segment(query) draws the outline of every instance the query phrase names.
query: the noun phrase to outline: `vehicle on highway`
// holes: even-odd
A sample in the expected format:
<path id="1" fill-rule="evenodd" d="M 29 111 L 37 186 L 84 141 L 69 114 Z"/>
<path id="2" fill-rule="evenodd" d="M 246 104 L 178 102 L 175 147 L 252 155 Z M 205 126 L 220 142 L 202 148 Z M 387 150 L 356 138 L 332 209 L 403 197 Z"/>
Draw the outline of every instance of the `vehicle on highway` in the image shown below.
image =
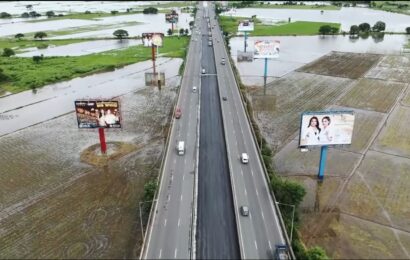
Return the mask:
<path id="1" fill-rule="evenodd" d="M 285 260 L 289 259 L 288 250 L 287 246 L 282 244 L 280 245 L 276 245 L 275 253 L 274 255 L 274 259 L 279 260 Z"/>
<path id="2" fill-rule="evenodd" d="M 181 117 L 182 113 L 181 109 L 178 107 L 177 106 L 175 113 L 175 118 L 178 119 Z"/>
<path id="3" fill-rule="evenodd" d="M 193 86 L 192 91 L 193 92 L 195 93 L 197 91 L 197 87 L 195 86 Z"/>
<path id="4" fill-rule="evenodd" d="M 202 74 L 205 74 L 206 72 L 204 68 L 202 68 Z"/>
<path id="5" fill-rule="evenodd" d="M 212 41 L 209 41 L 208 44 L 208 46 L 212 46 Z"/>
<path id="6" fill-rule="evenodd" d="M 242 153 L 241 155 L 241 159 L 242 163 L 247 164 L 249 160 L 249 158 L 247 154 L 248 153 Z"/>
<path id="7" fill-rule="evenodd" d="M 249 214 L 249 208 L 246 206 L 241 206 L 240 211 L 242 216 L 248 216 Z"/>
<path id="8" fill-rule="evenodd" d="M 225 101 L 227 101 L 227 97 L 225 96 L 224 95 L 222 99 Z"/>
<path id="9" fill-rule="evenodd" d="M 222 58 L 221 63 L 223 65 L 225 65 L 225 58 Z"/>
<path id="10" fill-rule="evenodd" d="M 177 148 L 178 155 L 184 155 L 185 151 L 185 146 L 184 141 L 179 141 L 176 148 Z"/>

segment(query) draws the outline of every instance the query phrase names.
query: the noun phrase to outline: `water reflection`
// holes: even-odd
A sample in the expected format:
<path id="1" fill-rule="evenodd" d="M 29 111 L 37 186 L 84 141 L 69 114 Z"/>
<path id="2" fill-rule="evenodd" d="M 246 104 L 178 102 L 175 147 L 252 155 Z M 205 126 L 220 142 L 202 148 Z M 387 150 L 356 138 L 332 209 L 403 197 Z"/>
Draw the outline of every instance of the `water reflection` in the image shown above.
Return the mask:
<path id="1" fill-rule="evenodd" d="M 25 49 L 29 52 L 26 52 L 15 55 L 21 57 L 31 57 L 35 55 L 54 56 L 79 56 L 86 55 L 94 53 L 102 52 L 115 49 L 120 49 L 138 45 L 142 44 L 141 40 L 124 39 L 122 40 L 104 40 L 84 42 L 65 45 L 61 46 L 53 47 L 49 47 L 46 49 L 36 49 L 32 51 L 28 51 L 34 48 Z"/>
<path id="2" fill-rule="evenodd" d="M 349 31 L 351 26 L 366 22 L 373 26 L 378 21 L 384 21 L 386 24 L 386 31 L 399 32 L 405 32 L 405 28 L 409 26 L 410 17 L 407 15 L 382 11 L 367 8 L 353 7 L 346 8 L 342 8 L 339 10 L 325 10 L 322 14 L 319 9 L 315 10 L 305 9 L 276 9 L 248 8 L 238 9 L 233 13 L 223 13 L 223 15 L 241 16 L 250 17 L 255 14 L 258 18 L 267 19 L 275 21 L 287 21 L 290 17 L 292 22 L 297 21 L 307 21 L 326 22 L 341 23 L 341 29 L 345 31 Z"/>
<path id="3" fill-rule="evenodd" d="M 377 35 L 365 35 L 353 38 L 339 35 L 333 36 L 293 36 L 271 37 L 249 37 L 247 51 L 253 51 L 253 47 L 255 39 L 272 39 L 281 41 L 281 48 L 280 57 L 275 60 L 269 60 L 268 65 L 268 83 L 274 79 L 273 77 L 281 77 L 290 72 L 332 51 L 363 53 L 388 54 L 400 54 L 403 46 L 410 38 L 408 35 L 390 35 L 381 34 Z M 252 62 L 237 62 L 237 51 L 243 51 L 244 45 L 244 37 L 233 37 L 230 42 L 232 57 L 240 73 L 242 81 L 246 85 L 263 85 L 264 64 L 264 60 L 255 60 Z"/>

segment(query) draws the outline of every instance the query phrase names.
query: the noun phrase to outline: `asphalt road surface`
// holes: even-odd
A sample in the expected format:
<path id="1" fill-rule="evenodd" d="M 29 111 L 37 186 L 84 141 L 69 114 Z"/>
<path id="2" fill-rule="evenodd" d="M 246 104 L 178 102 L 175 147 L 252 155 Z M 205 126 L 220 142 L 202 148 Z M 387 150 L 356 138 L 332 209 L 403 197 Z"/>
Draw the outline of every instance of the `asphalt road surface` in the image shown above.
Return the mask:
<path id="1" fill-rule="evenodd" d="M 224 46 L 221 32 L 217 22 L 213 19 L 214 15 L 214 11 L 210 10 L 211 23 L 214 46 L 215 58 L 221 97 L 226 97 L 227 101 L 222 101 L 222 109 L 230 169 L 232 179 L 235 210 L 238 221 L 238 234 L 242 258 L 249 259 L 268 259 L 273 257 L 275 245 L 284 243 L 284 239 L 275 206 L 269 192 L 268 184 L 266 180 L 258 153 L 241 99 L 238 87 L 235 81 L 233 72 L 229 62 L 228 55 Z M 239 209 L 240 206 L 249 206 L 249 216 L 241 216 Z M 241 153 L 247 153 L 249 157 L 249 163 L 245 164 L 241 163 L 240 156 Z M 221 59 L 224 57 L 226 61 L 226 65 L 221 65 Z"/>
<path id="2" fill-rule="evenodd" d="M 201 84 L 200 135 L 199 169 L 198 178 L 198 198 L 197 255 L 197 259 L 239 259 L 240 257 L 233 203 L 228 163 L 227 159 L 223 125 L 220 105 L 220 100 L 217 81 L 214 56 L 212 46 L 208 46 L 208 28 L 206 20 L 202 15 L 201 29 L 202 33 L 202 57 L 201 64 L 207 73 L 202 76 Z"/>
<path id="3" fill-rule="evenodd" d="M 196 165 L 197 151 L 197 132 L 199 125 L 199 90 L 193 92 L 193 85 L 200 89 L 200 63 L 201 43 L 199 35 L 193 35 L 191 38 L 190 47 L 187 56 L 186 70 L 183 77 L 177 107 L 181 108 L 182 114 L 181 119 L 174 119 L 162 174 L 161 179 L 157 203 L 155 205 L 152 225 L 148 229 L 147 241 L 145 241 L 142 257 L 146 259 L 189 259 L 192 253 L 191 246 L 191 236 L 192 218 L 194 207 L 194 177 Z M 178 141 L 185 141 L 185 155 L 177 155 L 176 146 Z"/>

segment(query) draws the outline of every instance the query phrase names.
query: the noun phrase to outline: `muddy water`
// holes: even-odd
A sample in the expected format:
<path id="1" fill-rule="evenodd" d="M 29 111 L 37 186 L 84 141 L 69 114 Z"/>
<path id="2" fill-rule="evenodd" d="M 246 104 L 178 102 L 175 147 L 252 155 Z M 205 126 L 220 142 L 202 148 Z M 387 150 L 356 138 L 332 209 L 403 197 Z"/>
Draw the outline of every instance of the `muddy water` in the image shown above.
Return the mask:
<path id="1" fill-rule="evenodd" d="M 35 93 L 28 91 L 0 98 L 0 136 L 11 133 L 20 129 L 57 117 L 74 110 L 74 101 L 77 99 L 109 98 L 119 96 L 129 92 L 138 90 L 143 88 L 145 83 L 144 74 L 146 71 L 152 72 L 152 61 L 145 61 L 118 69 L 113 72 L 100 73 L 82 78 L 76 78 L 72 80 L 51 85 L 41 88 Z M 165 72 L 166 82 L 173 84 L 177 75 L 182 60 L 178 59 L 158 58 L 157 63 L 160 72 Z"/>
<path id="2" fill-rule="evenodd" d="M 16 56 L 23 57 L 31 57 L 36 55 L 53 56 L 79 56 L 86 55 L 94 53 L 102 52 L 115 49 L 120 49 L 138 45 L 142 44 L 141 40 L 122 39 L 124 40 L 105 40 L 93 41 L 77 43 L 54 47 L 50 46 L 46 49 L 40 49 L 34 48 L 26 49 L 24 53 L 17 54 Z"/>
<path id="3" fill-rule="evenodd" d="M 341 29 L 345 31 L 349 31 L 352 25 L 358 25 L 361 23 L 368 23 L 372 26 L 378 21 L 384 21 L 386 24 L 386 31 L 401 32 L 405 32 L 405 28 L 409 26 L 409 21 L 410 17 L 407 15 L 382 11 L 369 9 L 370 8 L 349 7 L 351 8 L 342 8 L 339 10 L 325 10 L 322 14 L 320 9 L 313 10 L 299 9 L 274 9 L 250 8 L 238 9 L 234 12 L 224 13 L 226 15 L 250 17 L 255 14 L 259 18 L 272 20 L 277 22 L 280 21 L 287 21 L 290 17 L 292 22 L 297 21 L 305 21 L 326 22 L 341 23 Z"/>
<path id="4" fill-rule="evenodd" d="M 351 39 L 347 36 L 328 36 L 324 37 L 318 36 L 300 36 L 262 37 L 249 37 L 247 51 L 253 51 L 254 41 L 258 39 L 272 39 L 280 41 L 280 58 L 268 60 L 267 82 L 271 81 L 276 77 L 281 77 L 290 72 L 332 51 L 363 53 L 390 54 L 400 54 L 404 44 L 407 43 L 410 37 L 406 35 L 385 35 L 383 39 L 374 39 L 370 37 L 366 39 Z M 233 37 L 230 42 L 232 57 L 240 73 L 242 81 L 245 85 L 262 85 L 264 72 L 264 59 L 258 59 L 251 62 L 237 62 L 237 50 L 244 51 L 244 37 Z"/>
<path id="5" fill-rule="evenodd" d="M 138 205 L 142 195 L 144 181 L 157 174 L 164 142 L 162 131 L 168 119 L 169 112 L 176 97 L 175 87 L 180 82 L 179 78 L 168 82 L 168 87 L 159 92 L 153 88 L 147 88 L 121 96 L 120 100 L 122 109 L 123 126 L 122 130 L 106 130 L 106 141 L 126 142 L 142 148 L 110 163 L 102 169 L 80 162 L 80 154 L 85 148 L 98 143 L 98 133 L 94 130 L 79 130 L 76 125 L 75 113 L 71 113 L 0 138 L 0 258 L 109 258 L 113 259 L 138 257 L 138 247 L 134 247 L 141 241 Z"/>

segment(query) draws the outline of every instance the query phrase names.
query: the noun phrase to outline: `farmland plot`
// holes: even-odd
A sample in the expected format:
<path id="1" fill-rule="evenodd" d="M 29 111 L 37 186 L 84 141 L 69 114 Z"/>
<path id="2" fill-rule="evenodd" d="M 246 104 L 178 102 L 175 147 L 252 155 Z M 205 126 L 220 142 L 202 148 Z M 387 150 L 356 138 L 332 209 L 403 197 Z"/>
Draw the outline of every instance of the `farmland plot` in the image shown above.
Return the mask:
<path id="1" fill-rule="evenodd" d="M 115 160 L 108 161 L 103 167 L 95 167 L 81 162 L 80 153 L 86 149 L 98 143 L 98 134 L 96 130 L 77 130 L 77 121 L 73 112 L 69 114 L 0 138 L 0 204 L 0 258 L 107 258 L 111 259 L 126 258 L 137 258 L 141 236 L 138 211 L 138 205 L 143 193 L 143 186 L 147 179 L 156 176 L 164 144 L 163 135 L 176 94 L 174 88 L 163 88 L 160 94 L 152 88 L 121 96 L 123 129 L 107 129 L 106 136 L 107 142 L 115 142 L 128 143 L 139 148 Z"/>
<path id="2" fill-rule="evenodd" d="M 404 89 L 406 85 L 402 83 L 380 80 L 369 79 L 361 78 L 357 83 L 338 103 L 341 105 L 351 107 L 380 112 L 388 112 L 394 104 L 397 98 Z"/>
<path id="3" fill-rule="evenodd" d="M 405 157 L 410 158 L 410 133 L 409 129 L 410 115 L 410 107 L 398 106 L 393 112 L 387 123 L 388 124 L 382 131 L 376 140 L 376 141 L 372 147 L 372 149 Z"/>
<path id="4" fill-rule="evenodd" d="M 408 90 L 406 94 L 403 98 L 401 102 L 402 105 L 406 106 L 410 106 L 410 88 L 408 88 Z"/>
<path id="5" fill-rule="evenodd" d="M 378 65 L 373 68 L 366 74 L 365 78 L 373 78 L 386 80 L 397 81 L 406 83 L 410 83 L 410 55 L 403 55 L 399 56 L 389 55 L 391 56 L 386 56 L 380 61 Z"/>
<path id="6" fill-rule="evenodd" d="M 254 108 L 254 116 L 265 138 L 271 145 L 274 151 L 276 146 L 280 146 L 290 140 L 299 128 L 300 122 L 300 117 L 302 112 L 311 110 L 312 111 L 322 110 L 332 103 L 343 93 L 349 89 L 350 85 L 353 81 L 349 79 L 321 76 L 298 72 L 294 72 L 269 84 L 266 88 L 266 95 L 277 101 L 274 107 L 271 106 L 263 108 L 259 105 Z M 259 96 L 263 95 L 263 89 L 260 88 L 253 92 L 250 98 L 253 104 L 254 100 L 254 96 Z"/>
<path id="7" fill-rule="evenodd" d="M 295 71 L 311 73 L 315 74 L 356 79 L 360 77 L 379 61 L 381 55 L 375 54 L 354 53 L 350 53 L 334 52 L 334 51 L 324 56 L 323 56 L 317 60 L 304 66 Z"/>

